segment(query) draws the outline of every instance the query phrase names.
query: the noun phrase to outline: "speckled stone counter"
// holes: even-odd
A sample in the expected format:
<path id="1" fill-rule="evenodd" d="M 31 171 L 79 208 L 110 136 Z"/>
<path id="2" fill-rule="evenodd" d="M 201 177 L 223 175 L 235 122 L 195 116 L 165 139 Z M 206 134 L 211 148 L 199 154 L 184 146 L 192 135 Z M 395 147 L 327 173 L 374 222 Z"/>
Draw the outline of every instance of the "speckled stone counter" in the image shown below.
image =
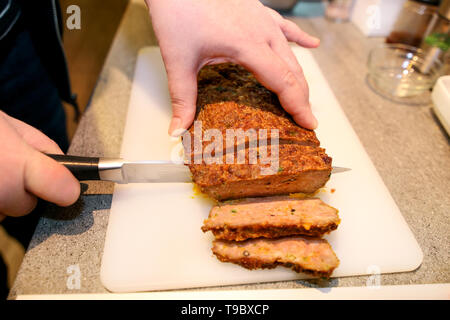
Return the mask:
<path id="1" fill-rule="evenodd" d="M 422 265 L 413 272 L 381 275 L 381 284 L 418 284 L 450 282 L 450 157 L 449 138 L 436 119 L 428 103 L 420 105 L 399 104 L 382 97 L 368 87 L 366 77 L 367 71 L 366 64 L 368 53 L 382 39 L 367 39 L 351 24 L 334 24 L 322 18 L 303 19 L 293 18 L 305 31 L 321 38 L 321 46 L 312 52 L 346 114 L 423 250 L 424 258 Z M 105 236 L 114 186 L 110 183 L 94 182 L 83 185 L 83 194 L 76 204 L 66 209 L 49 205 L 36 230 L 10 294 L 10 298 L 24 294 L 92 293 L 108 292 L 101 284 L 99 274 Z M 84 115 L 71 145 L 69 153 L 79 155 L 113 157 L 119 154 L 137 53 L 141 47 L 157 44 L 142 0 L 131 1 L 117 34 L 99 80 L 89 108 Z M 199 288 L 194 290 L 222 289 L 226 290 L 268 288 L 295 288 L 325 286 L 361 286 L 366 284 L 367 276 L 337 278 L 329 280 L 293 281 L 213 288 Z M 68 268 L 75 265 L 79 268 L 81 277 L 80 289 L 71 289 L 67 284 L 69 275 Z"/>

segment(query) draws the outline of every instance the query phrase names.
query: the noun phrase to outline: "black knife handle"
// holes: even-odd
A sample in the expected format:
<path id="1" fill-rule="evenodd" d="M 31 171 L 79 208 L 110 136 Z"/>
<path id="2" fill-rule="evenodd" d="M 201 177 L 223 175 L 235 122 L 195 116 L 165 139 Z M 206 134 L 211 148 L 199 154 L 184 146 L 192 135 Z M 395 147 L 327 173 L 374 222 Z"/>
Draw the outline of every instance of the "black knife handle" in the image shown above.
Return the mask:
<path id="1" fill-rule="evenodd" d="M 66 155 L 46 154 L 49 157 L 55 160 L 69 169 L 72 174 L 79 180 L 100 180 L 99 171 L 99 157 L 87 157 Z"/>

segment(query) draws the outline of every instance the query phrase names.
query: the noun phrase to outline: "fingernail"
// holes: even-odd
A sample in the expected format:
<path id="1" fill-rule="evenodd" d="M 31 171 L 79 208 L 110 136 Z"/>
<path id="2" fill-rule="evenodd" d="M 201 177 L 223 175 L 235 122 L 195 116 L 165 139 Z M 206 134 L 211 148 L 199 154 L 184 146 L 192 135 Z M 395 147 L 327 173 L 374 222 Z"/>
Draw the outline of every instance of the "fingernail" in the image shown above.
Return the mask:
<path id="1" fill-rule="evenodd" d="M 313 37 L 313 39 L 315 43 L 315 44 L 317 47 L 320 43 L 320 39 L 315 37 Z"/>
<path id="2" fill-rule="evenodd" d="M 173 117 L 170 124 L 169 129 L 169 135 L 174 136 L 175 133 L 176 135 L 178 130 L 183 128 L 181 128 L 181 119 L 178 117 Z"/>
<path id="3" fill-rule="evenodd" d="M 318 121 L 313 114 L 312 118 L 313 116 L 312 120 L 313 118 L 313 123 L 312 127 L 314 128 L 312 128 L 313 130 L 317 129 L 318 125 Z"/>

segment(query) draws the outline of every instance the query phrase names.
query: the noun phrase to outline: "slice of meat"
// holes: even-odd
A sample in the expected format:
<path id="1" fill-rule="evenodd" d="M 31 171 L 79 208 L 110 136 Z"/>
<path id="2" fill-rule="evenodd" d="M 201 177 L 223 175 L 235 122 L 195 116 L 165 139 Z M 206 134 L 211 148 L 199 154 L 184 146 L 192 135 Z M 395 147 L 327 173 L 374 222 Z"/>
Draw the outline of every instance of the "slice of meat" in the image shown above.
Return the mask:
<path id="1" fill-rule="evenodd" d="M 234 263 L 242 266 L 248 269 L 269 268 L 274 268 L 279 265 L 292 268 L 295 272 L 303 272 L 317 276 L 324 277 L 329 277 L 335 268 L 339 266 L 339 261 L 329 243 L 323 239 L 317 239 L 298 237 L 288 237 L 279 239 L 254 239 L 241 242 L 228 241 L 224 240 L 215 240 L 213 243 L 212 251 L 220 261 Z"/>
<path id="2" fill-rule="evenodd" d="M 217 239 L 241 241 L 253 238 L 265 237 L 266 238 L 276 238 L 293 235 L 303 235 L 319 237 L 336 229 L 340 222 L 338 214 L 338 210 L 326 204 L 321 200 L 316 198 L 306 199 L 299 199 L 286 196 L 279 196 L 277 197 L 255 198 L 225 202 L 218 204 L 211 209 L 208 219 L 205 220 L 202 228 L 203 232 L 211 231 Z"/>
<path id="3" fill-rule="evenodd" d="M 326 155 L 323 149 L 315 147 L 303 146 L 295 144 L 279 145 L 277 168 L 273 168 L 276 163 L 262 164 L 259 157 L 257 163 L 251 164 L 250 159 L 250 153 L 253 149 L 245 149 L 245 164 L 227 163 L 224 155 L 221 164 L 209 163 L 193 164 L 189 165 L 194 181 L 199 187 L 202 192 L 217 200 L 222 200 L 296 193 L 313 193 L 318 189 L 324 186 L 331 174 L 331 165 L 332 159 Z M 272 157 L 268 147 L 268 160 Z M 271 175 L 264 172 L 270 168 Z"/>

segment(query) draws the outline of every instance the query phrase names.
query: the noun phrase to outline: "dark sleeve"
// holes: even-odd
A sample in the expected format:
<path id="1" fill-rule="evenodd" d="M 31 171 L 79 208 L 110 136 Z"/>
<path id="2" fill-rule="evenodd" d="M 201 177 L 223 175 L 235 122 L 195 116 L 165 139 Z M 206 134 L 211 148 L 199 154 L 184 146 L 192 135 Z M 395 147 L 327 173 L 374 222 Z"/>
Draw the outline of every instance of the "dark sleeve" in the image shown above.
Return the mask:
<path id="1" fill-rule="evenodd" d="M 13 0 L 0 0 L 0 41 L 10 32 L 12 28 L 17 21 L 20 15 L 20 10 L 18 4 Z"/>

